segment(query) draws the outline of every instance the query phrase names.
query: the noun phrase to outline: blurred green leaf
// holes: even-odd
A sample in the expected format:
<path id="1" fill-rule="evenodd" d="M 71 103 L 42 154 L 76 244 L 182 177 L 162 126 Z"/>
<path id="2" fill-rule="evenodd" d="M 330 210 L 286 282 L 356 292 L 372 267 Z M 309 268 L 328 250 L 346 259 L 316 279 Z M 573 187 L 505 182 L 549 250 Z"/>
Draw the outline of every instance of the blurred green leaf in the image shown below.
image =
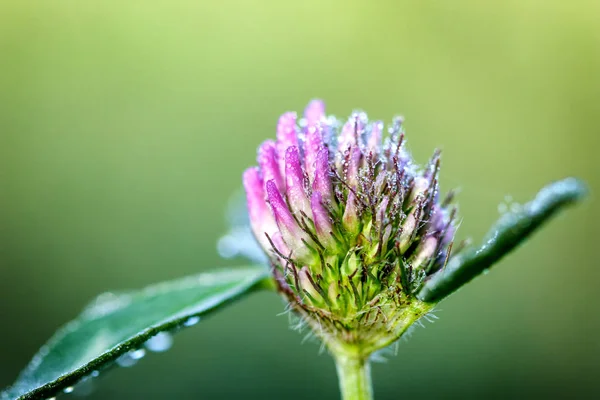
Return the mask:
<path id="1" fill-rule="evenodd" d="M 515 248 L 546 221 L 564 207 L 577 201 L 585 196 L 587 189 L 584 183 L 574 178 L 567 178 L 544 187 L 531 202 L 527 203 L 518 211 L 505 214 L 499 219 L 486 236 L 481 247 L 469 249 L 452 258 L 446 267 L 429 279 L 419 294 L 422 300 L 428 302 L 438 302 L 486 270 Z"/>
<path id="2" fill-rule="evenodd" d="M 0 399 L 17 399 L 51 398 L 61 391 L 70 392 L 77 383 L 84 378 L 98 375 L 103 370 L 115 364 L 132 363 L 145 355 L 144 345 L 151 350 L 165 350 L 164 345 L 158 344 L 161 349 L 157 349 L 151 339 L 167 336 L 163 333 L 173 331 L 196 324 L 202 316 L 258 288 L 264 288 L 270 285 L 269 271 L 264 267 L 249 267 L 238 269 L 224 270 L 201 274 L 150 286 L 139 291 L 118 294 L 108 293 L 101 295 L 83 310 L 80 316 L 59 330 L 32 360 L 13 386 L 1 394 Z"/>

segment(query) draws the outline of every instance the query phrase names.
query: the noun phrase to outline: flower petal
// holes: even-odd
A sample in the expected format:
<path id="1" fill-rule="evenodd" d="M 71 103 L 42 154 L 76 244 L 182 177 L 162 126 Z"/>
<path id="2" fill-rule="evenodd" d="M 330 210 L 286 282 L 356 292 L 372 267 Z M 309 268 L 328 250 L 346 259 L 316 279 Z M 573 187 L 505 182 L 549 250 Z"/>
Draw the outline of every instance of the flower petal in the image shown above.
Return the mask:
<path id="1" fill-rule="evenodd" d="M 310 218 L 312 214 L 310 209 L 310 205 L 304 187 L 304 174 L 302 168 L 300 157 L 299 150 L 296 146 L 292 146 L 287 149 L 285 161 L 286 185 L 286 191 L 288 202 L 293 213 L 303 212 Z M 298 214 L 297 218 L 301 218 Z"/>
<path id="2" fill-rule="evenodd" d="M 333 200 L 333 192 L 330 174 L 329 157 L 329 152 L 327 148 L 322 148 L 317 154 L 315 162 L 315 172 L 312 187 L 313 191 L 320 192 L 323 201 L 331 203 Z"/>
<path id="3" fill-rule="evenodd" d="M 271 180 L 266 183 L 266 189 L 269 202 L 279 230 L 287 246 L 292 250 L 299 247 L 303 247 L 302 239 L 304 235 L 286 204 L 274 181 Z"/>
<path id="4" fill-rule="evenodd" d="M 304 116 L 306 120 L 307 127 L 315 127 L 325 116 L 325 105 L 323 101 L 318 99 L 314 99 L 307 106 L 304 112 Z"/>
<path id="5" fill-rule="evenodd" d="M 381 147 L 382 140 L 383 122 L 377 121 L 372 124 L 371 132 L 368 139 L 367 146 L 368 151 L 372 153 L 374 156 L 379 154 Z"/>
<path id="6" fill-rule="evenodd" d="M 273 180 L 280 191 L 285 189 L 284 183 L 278 162 L 278 158 L 275 141 L 267 140 L 258 148 L 258 160 L 264 183 Z"/>
<path id="7" fill-rule="evenodd" d="M 276 147 L 278 155 L 278 159 L 281 175 L 285 176 L 285 155 L 288 148 L 292 146 L 298 147 L 298 142 L 296 121 L 297 117 L 296 113 L 292 112 L 286 112 L 280 118 L 277 127 L 277 140 Z"/>
<path id="8" fill-rule="evenodd" d="M 260 176 L 258 168 L 254 167 L 246 170 L 243 175 L 243 184 L 246 192 L 247 204 L 251 227 L 256 238 L 263 248 L 269 248 L 269 243 L 265 235 L 265 233 L 270 235 L 277 231 L 277 226 L 269 208 L 265 200 L 265 195 L 262 178 Z"/>
<path id="9" fill-rule="evenodd" d="M 316 162 L 319 151 L 323 150 L 324 142 L 323 144 L 322 129 L 320 126 L 309 126 L 306 133 L 304 147 L 305 165 L 305 169 L 311 183 L 314 179 L 314 175 L 316 166 Z"/>
<path id="10" fill-rule="evenodd" d="M 314 224 L 317 237 L 325 247 L 333 246 L 335 242 L 332 236 L 333 225 L 329 214 L 322 201 L 322 196 L 320 192 L 314 191 L 311 197 L 311 206 Z"/>

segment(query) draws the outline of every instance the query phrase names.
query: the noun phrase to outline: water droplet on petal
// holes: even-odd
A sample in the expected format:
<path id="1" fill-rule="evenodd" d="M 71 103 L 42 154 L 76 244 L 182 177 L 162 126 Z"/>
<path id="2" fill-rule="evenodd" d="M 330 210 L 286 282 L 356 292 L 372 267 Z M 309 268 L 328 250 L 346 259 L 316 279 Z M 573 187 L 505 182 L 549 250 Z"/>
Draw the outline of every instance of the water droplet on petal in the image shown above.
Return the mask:
<path id="1" fill-rule="evenodd" d="M 145 342 L 144 346 L 149 350 L 155 352 L 163 352 L 171 348 L 173 343 L 173 339 L 172 335 L 166 332 L 160 332 Z"/>
<path id="2" fill-rule="evenodd" d="M 67 393 L 72 393 L 74 389 L 74 387 L 70 386 L 65 388 L 64 387 L 63 392 L 69 394 Z"/>
<path id="3" fill-rule="evenodd" d="M 200 321 L 200 317 L 198 316 L 194 316 L 189 318 L 182 324 L 186 327 L 190 327 L 195 325 Z"/>

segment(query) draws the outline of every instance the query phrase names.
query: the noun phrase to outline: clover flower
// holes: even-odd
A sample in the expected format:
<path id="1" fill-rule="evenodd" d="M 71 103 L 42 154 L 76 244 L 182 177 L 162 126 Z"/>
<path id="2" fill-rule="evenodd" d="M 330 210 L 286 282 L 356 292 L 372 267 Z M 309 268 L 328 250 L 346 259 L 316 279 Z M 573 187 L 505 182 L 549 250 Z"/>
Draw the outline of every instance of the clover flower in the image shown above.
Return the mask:
<path id="1" fill-rule="evenodd" d="M 415 164 L 405 147 L 405 137 L 401 118 L 396 118 L 385 132 L 383 121 L 370 122 L 364 112 L 354 112 L 344 123 L 326 114 L 323 102 L 315 100 L 310 103 L 299 121 L 295 113 L 285 113 L 278 119 L 276 140 L 267 140 L 258 149 L 258 166 L 247 169 L 243 177 L 251 226 L 255 237 L 268 255 L 278 288 L 295 310 L 301 314 L 332 350 L 341 345 L 355 346 L 369 353 L 393 342 L 407 326 L 402 322 L 406 311 L 416 299 L 415 295 L 428 277 L 443 267 L 449 255 L 455 230 L 456 208 L 450 207 L 452 194 L 440 201 L 438 177 L 440 164 L 440 152 L 436 150 L 424 169 Z"/>

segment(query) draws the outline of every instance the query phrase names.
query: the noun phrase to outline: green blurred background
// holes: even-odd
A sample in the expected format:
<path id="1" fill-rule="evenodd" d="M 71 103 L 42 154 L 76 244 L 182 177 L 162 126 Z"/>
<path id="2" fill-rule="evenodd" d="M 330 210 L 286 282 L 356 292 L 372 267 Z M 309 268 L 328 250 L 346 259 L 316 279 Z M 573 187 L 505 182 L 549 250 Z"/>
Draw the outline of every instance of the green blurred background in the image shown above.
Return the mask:
<path id="1" fill-rule="evenodd" d="M 503 260 L 497 268 L 442 304 L 438 322 L 416 330 L 411 340 L 400 343 L 399 355 L 373 367 L 377 398 L 598 398 L 600 366 L 597 241 L 600 215 L 593 193 L 600 188 L 600 169 L 596 160 L 600 138 L 600 3 L 596 1 L 414 1 L 410 2 L 308 1 L 0 1 L 0 309 L 0 388 L 9 384 L 43 342 L 98 292 L 135 287 L 233 263 L 219 258 L 214 244 L 226 230 L 225 203 L 240 186 L 241 171 L 254 162 L 256 145 L 273 134 L 278 115 L 285 110 L 302 110 L 309 98 L 324 97 L 331 112 L 342 117 L 359 106 L 375 118 L 389 120 L 398 112 L 406 116 L 409 148 L 422 163 L 437 145 L 443 149 L 442 189 L 460 188 L 462 222 L 458 238 L 479 238 L 498 216 L 498 206 L 508 194 L 522 203 L 550 180 L 572 175 L 586 179 L 592 194 L 585 203 L 558 217 L 516 253 Z M 101 378 L 91 399 L 335 399 L 338 395 L 333 362 L 312 343 L 301 344 L 302 336 L 290 330 L 278 297 L 259 293 L 177 336 L 174 347 L 168 353 L 149 356 L 134 368 L 115 370 Z"/>

